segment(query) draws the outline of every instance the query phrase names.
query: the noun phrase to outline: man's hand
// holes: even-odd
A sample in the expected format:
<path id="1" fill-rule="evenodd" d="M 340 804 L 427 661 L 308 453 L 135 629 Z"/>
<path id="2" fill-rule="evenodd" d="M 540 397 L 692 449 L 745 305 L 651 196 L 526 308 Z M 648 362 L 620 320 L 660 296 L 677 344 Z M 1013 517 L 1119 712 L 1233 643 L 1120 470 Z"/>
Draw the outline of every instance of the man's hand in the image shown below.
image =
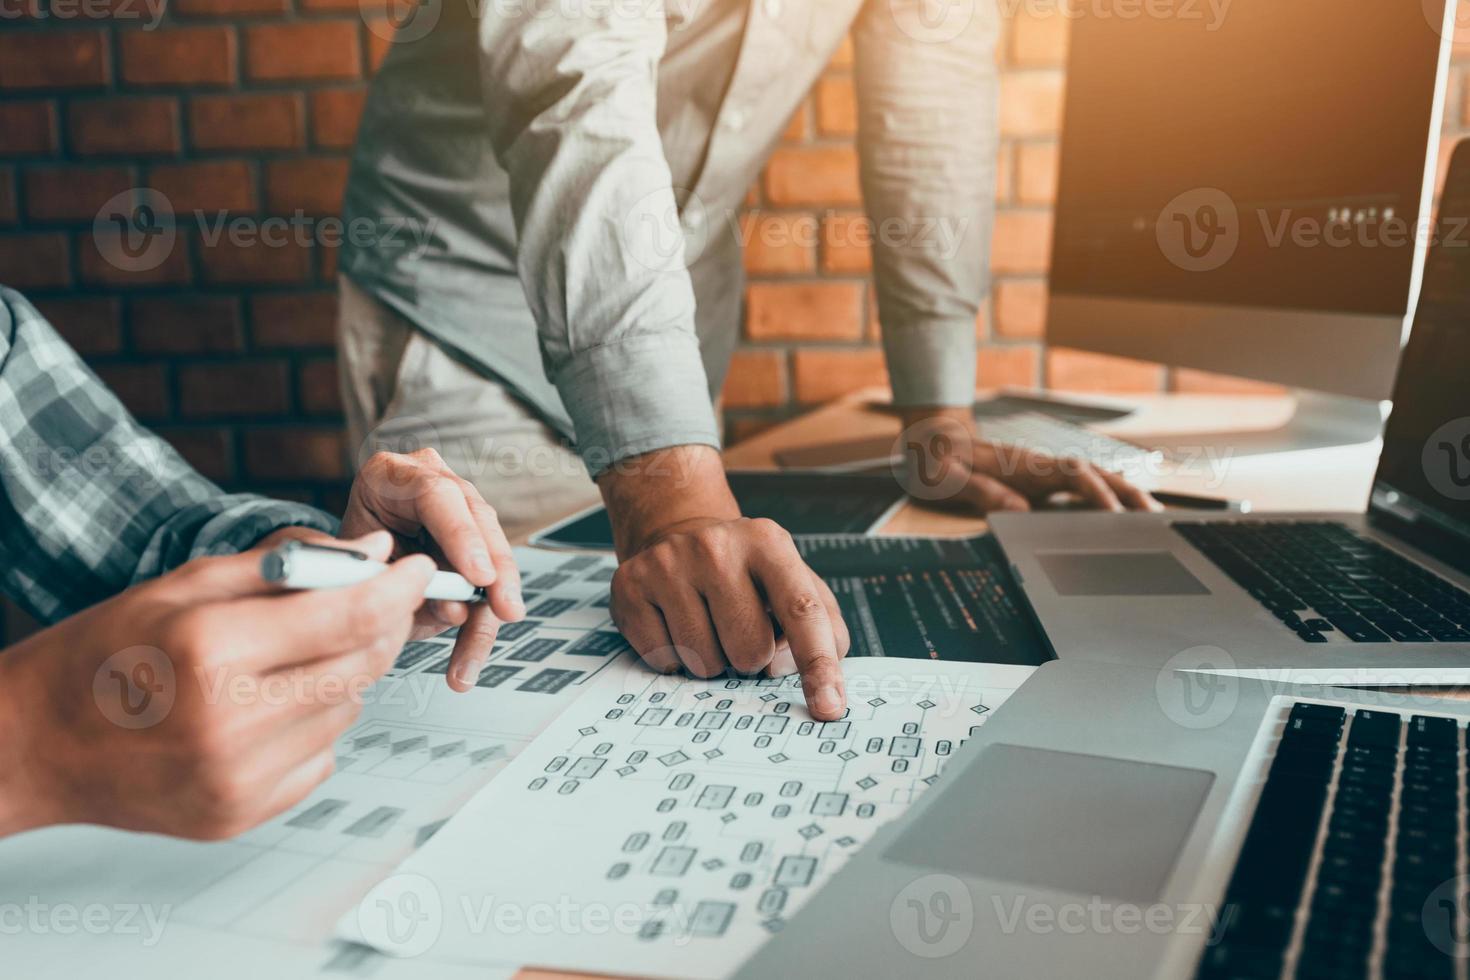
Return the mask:
<path id="1" fill-rule="evenodd" d="M 393 557 L 424 551 L 477 586 L 488 588 L 489 602 L 473 604 L 439 601 L 426 603 L 418 615 L 412 640 L 434 635 L 459 625 L 447 678 L 451 687 L 462 692 L 472 689 L 490 652 L 501 623 L 519 621 L 525 616 L 520 577 L 512 552 L 495 512 L 472 484 L 454 474 L 434 449 L 423 449 L 408 455 L 377 453 L 363 466 L 354 482 L 342 524 L 342 536 L 357 537 L 381 529 L 393 534 Z"/>
<path id="2" fill-rule="evenodd" d="M 784 675 L 800 670 L 806 702 L 815 719 L 840 719 L 847 703 L 840 661 L 850 647 L 850 636 L 830 589 L 804 562 L 787 533 L 772 521 L 743 519 L 727 485 L 719 455 L 709 447 L 687 446 L 653 453 L 621 463 L 598 479 L 611 516 L 621 564 L 613 579 L 611 613 L 618 627 L 650 666 L 665 673 L 681 669 L 704 679 L 726 673 Z"/>
<path id="3" fill-rule="evenodd" d="M 226 557 L 199 559 L 59 623 L 0 654 L 0 834 L 51 824 L 85 822 L 200 839 L 231 837 L 296 804 L 334 770 L 334 743 L 360 712 L 362 693 L 389 668 L 409 634 L 435 563 L 426 556 L 407 557 L 368 582 L 341 589 L 282 594 L 259 574 L 263 549 Z M 385 560 L 390 542 L 381 533 L 350 544 Z"/>
<path id="4" fill-rule="evenodd" d="M 1020 446 L 1000 446 L 975 436 L 969 409 L 921 409 L 905 413 L 900 447 L 903 457 L 900 479 L 910 495 L 932 504 L 966 508 L 982 514 L 997 511 L 1025 511 L 1041 505 L 1056 494 L 1072 494 L 1095 508 L 1120 512 L 1126 510 L 1163 510 L 1157 501 L 1119 475 L 1076 459 L 1059 458 Z"/>

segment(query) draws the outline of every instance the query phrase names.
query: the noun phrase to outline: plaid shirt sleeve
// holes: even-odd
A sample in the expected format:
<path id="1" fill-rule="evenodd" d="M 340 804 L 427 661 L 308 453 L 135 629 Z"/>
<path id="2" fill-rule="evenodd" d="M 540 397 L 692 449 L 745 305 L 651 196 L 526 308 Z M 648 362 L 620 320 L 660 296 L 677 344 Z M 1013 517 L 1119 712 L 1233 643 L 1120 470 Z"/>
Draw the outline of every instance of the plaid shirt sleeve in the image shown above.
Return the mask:
<path id="1" fill-rule="evenodd" d="M 255 496 L 227 494 L 192 469 L 166 442 L 144 430 L 30 303 L 14 290 L 0 288 L 0 587 L 41 621 L 54 622 L 194 558 L 243 551 L 281 526 L 306 526 L 333 534 L 337 521 L 314 508 Z"/>

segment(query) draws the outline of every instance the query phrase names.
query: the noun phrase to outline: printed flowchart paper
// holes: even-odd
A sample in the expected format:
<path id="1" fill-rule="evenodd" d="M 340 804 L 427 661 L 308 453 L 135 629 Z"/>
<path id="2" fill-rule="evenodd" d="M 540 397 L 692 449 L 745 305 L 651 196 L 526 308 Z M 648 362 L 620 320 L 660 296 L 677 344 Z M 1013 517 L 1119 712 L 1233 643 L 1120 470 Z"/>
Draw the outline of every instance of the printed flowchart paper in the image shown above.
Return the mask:
<path id="1" fill-rule="evenodd" d="M 541 967 L 660 976 L 715 978 L 728 975 L 885 822 L 894 818 L 939 778 L 947 761 L 975 729 L 1030 675 L 1034 668 L 883 658 L 845 661 L 850 709 L 841 721 L 818 723 L 808 715 L 797 678 L 704 681 L 655 674 L 635 664 L 606 671 L 439 834 L 369 893 L 339 924 L 339 936 L 423 963 L 517 962 Z"/>

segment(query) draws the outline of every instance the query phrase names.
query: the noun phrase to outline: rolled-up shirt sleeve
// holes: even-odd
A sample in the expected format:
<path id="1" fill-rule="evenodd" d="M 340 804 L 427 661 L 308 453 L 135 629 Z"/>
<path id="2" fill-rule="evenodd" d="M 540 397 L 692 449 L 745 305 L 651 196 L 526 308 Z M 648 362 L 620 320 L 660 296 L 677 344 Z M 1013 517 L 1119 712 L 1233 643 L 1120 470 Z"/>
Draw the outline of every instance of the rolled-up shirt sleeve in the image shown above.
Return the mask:
<path id="1" fill-rule="evenodd" d="M 313 507 L 244 494 L 227 494 L 195 471 L 166 442 L 142 428 L 29 302 L 17 292 L 0 286 L 0 418 L 5 418 L 5 434 L 0 440 L 0 587 L 42 622 L 54 622 L 197 557 L 242 552 L 278 528 L 299 525 L 334 534 L 338 522 Z"/>
<path id="2" fill-rule="evenodd" d="M 544 366 L 572 418 L 578 449 L 594 476 L 626 457 L 676 445 L 720 442 L 694 326 L 695 299 L 685 260 L 680 208 L 657 127 L 657 70 L 668 37 L 662 3 L 561 5 L 547 0 L 485 6 L 479 26 L 481 80 L 492 147 L 508 175 L 517 236 L 518 274 L 537 324 Z"/>
<path id="3" fill-rule="evenodd" d="M 871 227 L 874 276 L 886 359 L 895 403 L 902 406 L 967 406 L 973 402 L 976 379 L 976 320 L 989 288 L 989 250 L 994 221 L 995 171 L 998 146 L 995 49 L 998 25 L 994 4 L 948 5 L 946 15 L 935 19 L 928 0 L 868 0 L 853 29 L 862 189 Z"/>

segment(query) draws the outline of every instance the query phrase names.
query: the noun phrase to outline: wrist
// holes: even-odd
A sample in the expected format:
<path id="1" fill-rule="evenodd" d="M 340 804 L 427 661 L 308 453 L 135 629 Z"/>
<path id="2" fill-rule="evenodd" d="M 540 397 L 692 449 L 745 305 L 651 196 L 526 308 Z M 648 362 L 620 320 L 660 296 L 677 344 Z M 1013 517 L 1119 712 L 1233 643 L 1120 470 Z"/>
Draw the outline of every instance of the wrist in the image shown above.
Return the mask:
<path id="1" fill-rule="evenodd" d="M 0 651 L 0 838 L 19 832 L 66 821 L 59 808 L 43 790 L 34 770 L 41 756 L 32 748 L 35 712 L 27 709 L 33 700 L 23 688 L 22 669 L 33 639 Z"/>
<path id="2" fill-rule="evenodd" d="M 953 428 L 958 425 L 962 431 L 973 437 L 975 433 L 975 422 L 972 408 L 968 406 L 917 406 L 902 409 L 901 416 L 905 430 L 917 426 L 947 431 L 960 431 Z"/>
<path id="3" fill-rule="evenodd" d="M 701 444 L 667 448 L 621 461 L 600 475 L 597 481 L 608 511 L 620 560 L 635 554 L 665 534 L 704 523 L 734 520 L 740 516 L 739 508 L 729 488 L 721 458 L 715 449 Z"/>

